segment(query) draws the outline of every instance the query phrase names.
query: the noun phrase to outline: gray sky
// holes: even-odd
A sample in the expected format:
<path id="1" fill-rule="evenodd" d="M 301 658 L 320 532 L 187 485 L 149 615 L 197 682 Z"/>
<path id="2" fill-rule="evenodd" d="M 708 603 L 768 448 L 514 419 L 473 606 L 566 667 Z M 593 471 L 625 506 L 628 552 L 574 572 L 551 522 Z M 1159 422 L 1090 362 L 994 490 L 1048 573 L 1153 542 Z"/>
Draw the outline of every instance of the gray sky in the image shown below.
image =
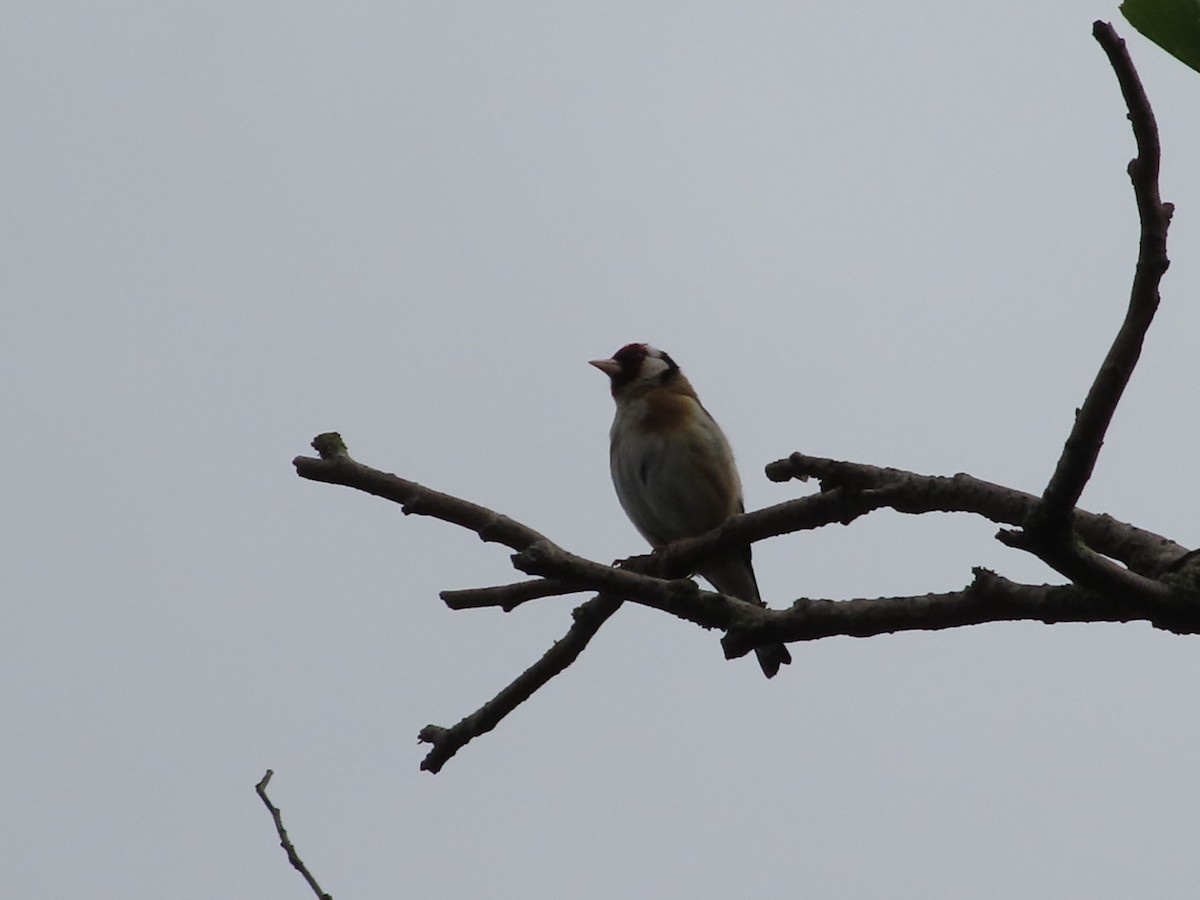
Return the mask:
<path id="1" fill-rule="evenodd" d="M 751 508 L 812 490 L 767 483 L 762 465 L 795 450 L 944 474 L 959 471 L 1039 491 L 1125 306 L 1137 236 L 1125 166 L 1134 149 L 1115 79 L 1089 28 L 1110 18 L 1128 39 L 1163 129 L 1163 196 L 1178 203 L 1162 310 L 1083 503 L 1196 546 L 1196 346 L 1200 333 L 1200 78 L 1133 33 L 1110 3 L 709 3 L 11 3 L 2 46 L 5 174 L 1 380 L 7 436 L 0 642 L 0 872 L 12 897 L 306 897 L 252 788 L 267 767 L 294 841 L 335 897 L 1181 897 L 1195 894 L 1200 824 L 1200 641 L 1129 626 L 1002 625 L 794 647 L 795 665 L 767 684 L 752 661 L 723 662 L 716 636 L 644 609 L 623 609 L 570 671 L 433 777 L 419 771 L 418 729 L 454 723 L 532 662 L 569 624 L 570 599 L 546 599 L 512 613 L 447 611 L 436 591 L 513 580 L 505 550 L 349 490 L 299 481 L 289 463 L 318 431 L 340 430 L 358 460 L 498 508 L 599 561 L 643 551 L 607 480 L 607 385 L 585 362 L 638 339 L 670 350 L 736 447 Z M 976 520 L 885 515 L 757 547 L 758 577 L 769 602 L 956 589 L 980 563 L 1017 579 L 1055 580 Z"/>

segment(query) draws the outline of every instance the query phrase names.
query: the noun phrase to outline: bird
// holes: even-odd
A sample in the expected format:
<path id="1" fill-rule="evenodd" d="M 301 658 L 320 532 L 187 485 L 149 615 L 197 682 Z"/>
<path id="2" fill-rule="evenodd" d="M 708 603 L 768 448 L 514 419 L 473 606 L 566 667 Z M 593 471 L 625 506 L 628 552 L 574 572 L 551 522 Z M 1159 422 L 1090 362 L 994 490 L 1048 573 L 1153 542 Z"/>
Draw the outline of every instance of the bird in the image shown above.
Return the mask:
<path id="1" fill-rule="evenodd" d="M 700 536 L 744 510 L 742 489 L 730 443 L 714 419 L 702 405 L 694 388 L 669 354 L 646 343 L 628 343 L 609 358 L 588 361 L 608 376 L 616 409 L 610 432 L 610 470 L 619 503 L 637 530 L 657 550 L 679 539 Z M 719 592 L 764 607 L 752 565 L 750 544 L 712 556 L 698 567 L 696 572 L 712 584 Z M 786 645 L 781 643 L 755 648 L 759 663 L 767 678 L 772 678 L 782 665 L 793 661 Z"/>

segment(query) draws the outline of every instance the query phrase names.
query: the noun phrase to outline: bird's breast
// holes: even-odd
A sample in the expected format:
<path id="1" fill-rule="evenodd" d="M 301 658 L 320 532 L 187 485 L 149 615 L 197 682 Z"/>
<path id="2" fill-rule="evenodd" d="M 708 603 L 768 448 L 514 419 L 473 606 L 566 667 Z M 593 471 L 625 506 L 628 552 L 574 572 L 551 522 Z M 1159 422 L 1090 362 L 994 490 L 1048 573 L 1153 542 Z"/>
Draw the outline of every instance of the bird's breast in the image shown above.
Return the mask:
<path id="1" fill-rule="evenodd" d="M 620 410 L 613 426 L 611 452 L 612 476 L 621 505 L 642 534 L 655 546 L 709 530 L 740 509 L 740 486 L 727 441 L 696 399 L 680 395 L 655 397 L 646 396 Z"/>

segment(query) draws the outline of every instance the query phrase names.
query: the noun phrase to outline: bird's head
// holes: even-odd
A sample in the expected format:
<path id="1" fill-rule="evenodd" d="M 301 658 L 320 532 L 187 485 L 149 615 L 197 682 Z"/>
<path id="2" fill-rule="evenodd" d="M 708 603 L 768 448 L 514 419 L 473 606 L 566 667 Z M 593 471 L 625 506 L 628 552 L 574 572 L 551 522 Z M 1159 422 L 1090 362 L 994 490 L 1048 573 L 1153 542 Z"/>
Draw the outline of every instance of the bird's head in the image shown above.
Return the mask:
<path id="1" fill-rule="evenodd" d="M 613 397 L 618 399 L 639 394 L 651 388 L 668 385 L 674 380 L 681 377 L 679 367 L 667 353 L 644 343 L 630 343 L 621 348 L 610 359 L 590 360 L 591 364 L 609 376 Z"/>

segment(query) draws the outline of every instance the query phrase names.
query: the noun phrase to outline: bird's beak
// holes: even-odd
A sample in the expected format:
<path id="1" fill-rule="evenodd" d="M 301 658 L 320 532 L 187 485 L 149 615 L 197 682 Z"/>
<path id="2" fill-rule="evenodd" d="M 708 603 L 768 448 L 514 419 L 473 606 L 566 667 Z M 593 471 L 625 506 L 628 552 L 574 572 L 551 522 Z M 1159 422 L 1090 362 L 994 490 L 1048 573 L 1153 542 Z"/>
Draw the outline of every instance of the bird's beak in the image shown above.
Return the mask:
<path id="1" fill-rule="evenodd" d="M 601 359 L 599 360 L 590 360 L 589 364 L 599 369 L 611 378 L 620 373 L 621 369 L 621 364 L 613 359 Z"/>

